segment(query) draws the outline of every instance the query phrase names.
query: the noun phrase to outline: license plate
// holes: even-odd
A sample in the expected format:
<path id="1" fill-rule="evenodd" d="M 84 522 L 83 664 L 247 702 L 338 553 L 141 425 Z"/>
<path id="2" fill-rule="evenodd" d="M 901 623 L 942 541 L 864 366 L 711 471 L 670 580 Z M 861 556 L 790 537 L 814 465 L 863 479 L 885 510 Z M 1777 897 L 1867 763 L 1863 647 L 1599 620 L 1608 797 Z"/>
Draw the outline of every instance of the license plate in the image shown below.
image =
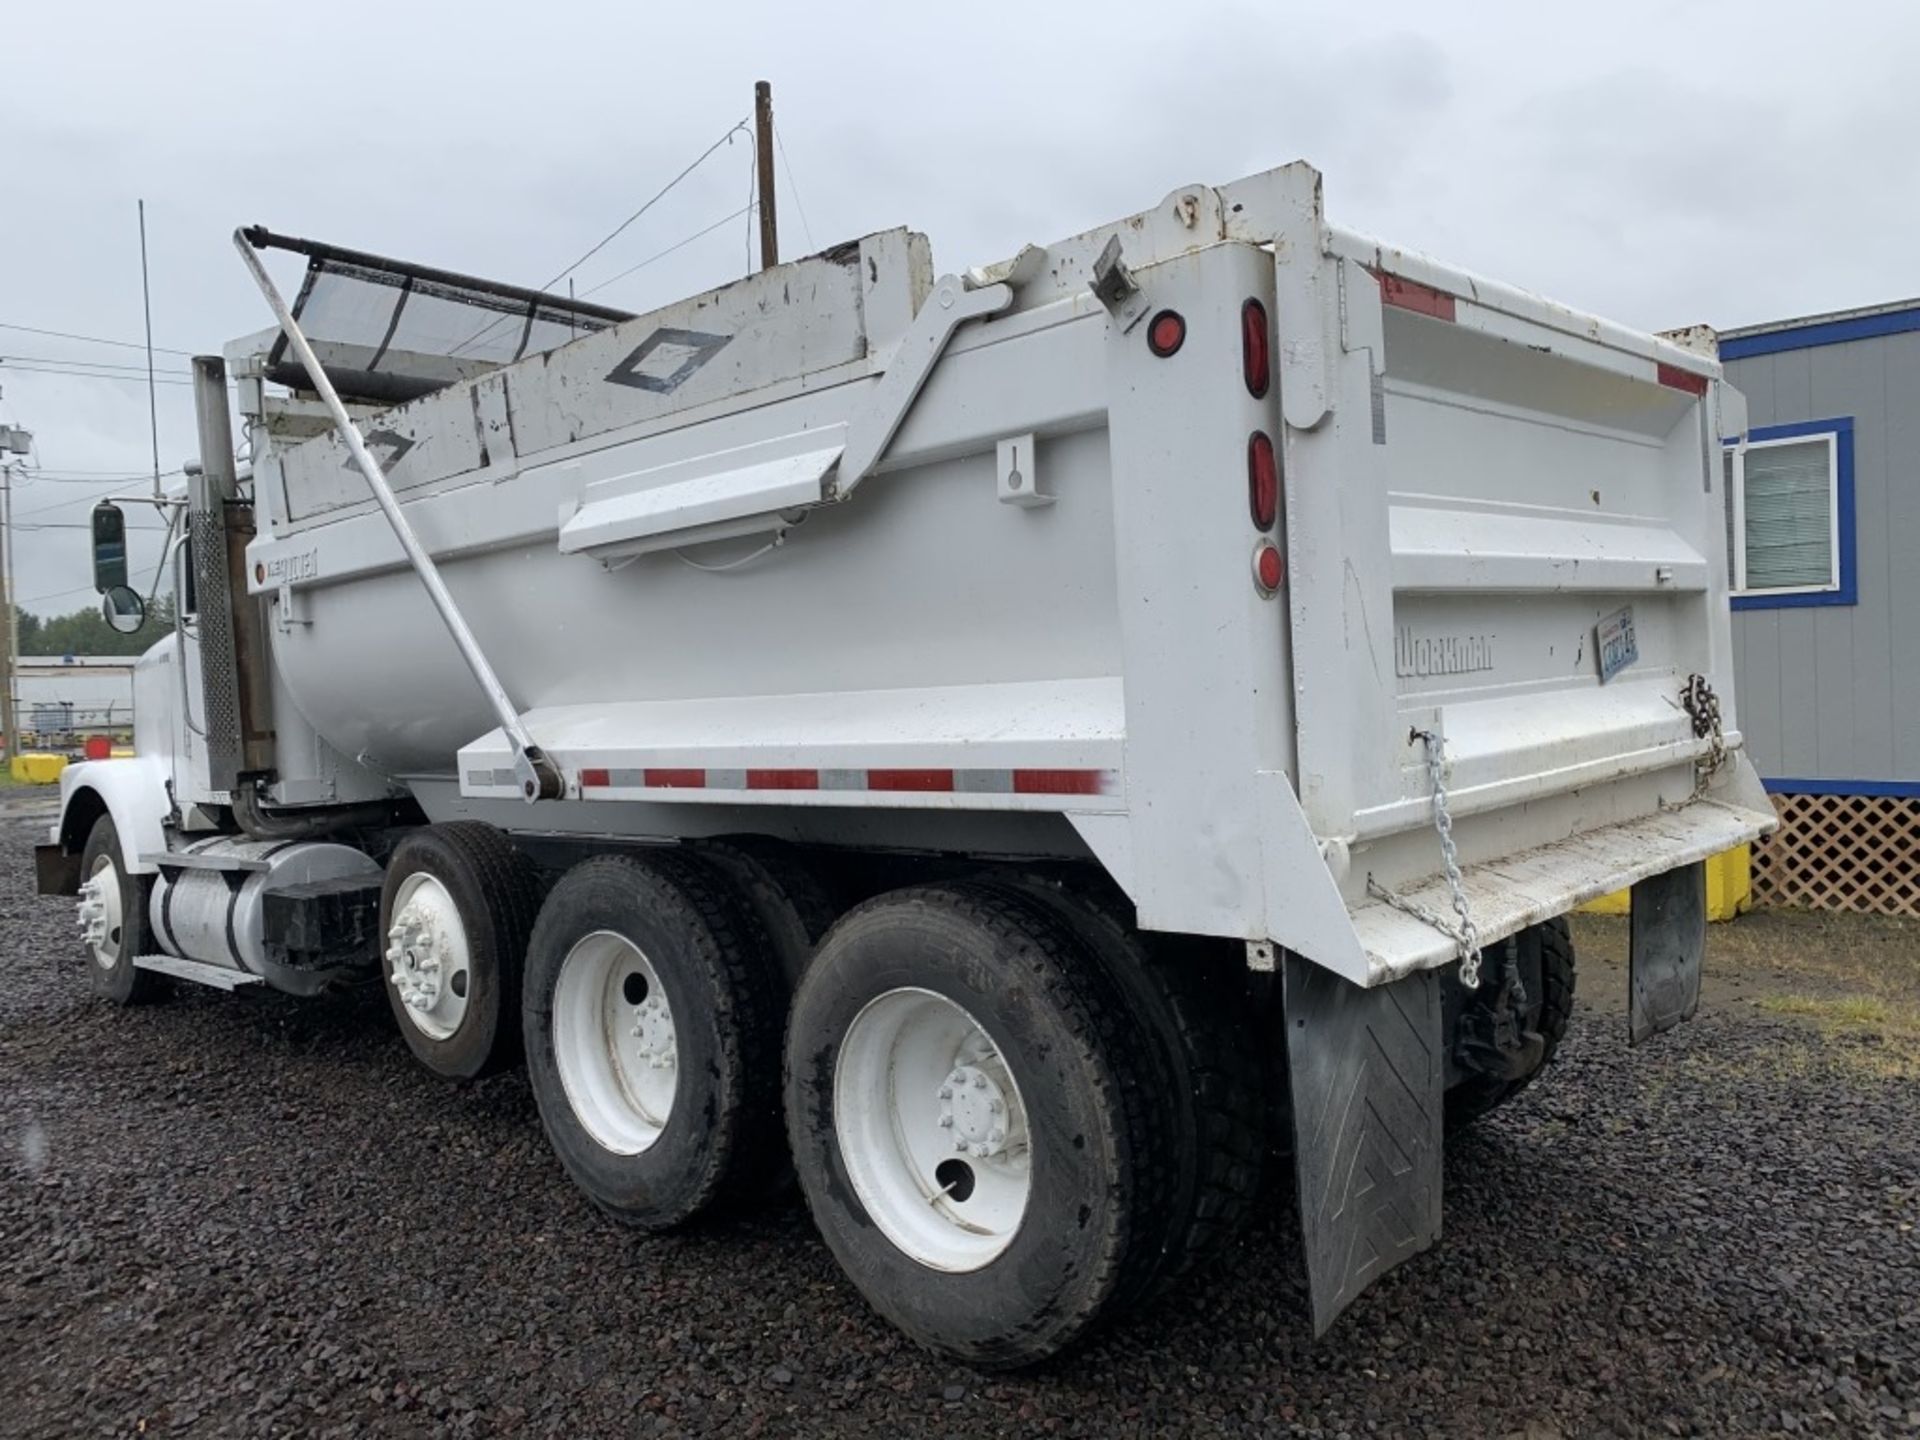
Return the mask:
<path id="1" fill-rule="evenodd" d="M 1639 660 L 1632 607 L 1628 606 L 1604 618 L 1596 627 L 1596 636 L 1600 681 L 1604 684 L 1619 672 Z"/>

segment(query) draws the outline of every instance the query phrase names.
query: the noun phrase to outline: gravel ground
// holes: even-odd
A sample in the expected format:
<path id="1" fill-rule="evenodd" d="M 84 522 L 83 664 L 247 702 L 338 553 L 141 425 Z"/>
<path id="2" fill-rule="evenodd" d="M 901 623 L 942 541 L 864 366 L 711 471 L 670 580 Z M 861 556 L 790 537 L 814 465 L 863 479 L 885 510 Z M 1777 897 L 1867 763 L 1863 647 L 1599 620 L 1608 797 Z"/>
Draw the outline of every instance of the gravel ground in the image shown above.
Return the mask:
<path id="1" fill-rule="evenodd" d="M 1553 1074 L 1449 1151 L 1444 1241 L 1377 1287 L 1320 1343 L 1311 1342 L 1283 1200 L 1220 1271 L 1040 1374 L 988 1380 L 924 1356 L 880 1324 L 841 1280 L 792 1196 L 678 1237 L 644 1241 L 595 1217 L 547 1155 L 527 1087 L 517 1074 L 454 1090 L 417 1071 L 380 1009 L 189 993 L 157 1008 L 119 1012 L 90 1000 L 66 903 L 32 897 L 29 846 L 40 824 L 0 819 L 0 1435 L 1042 1435 L 1378 1434 L 1505 1436 L 1920 1432 L 1920 925 L 1762 915 L 1716 930 L 1702 1018 L 1638 1052 L 1624 1047 L 1619 922 L 1582 921 L 1581 1013 Z"/>

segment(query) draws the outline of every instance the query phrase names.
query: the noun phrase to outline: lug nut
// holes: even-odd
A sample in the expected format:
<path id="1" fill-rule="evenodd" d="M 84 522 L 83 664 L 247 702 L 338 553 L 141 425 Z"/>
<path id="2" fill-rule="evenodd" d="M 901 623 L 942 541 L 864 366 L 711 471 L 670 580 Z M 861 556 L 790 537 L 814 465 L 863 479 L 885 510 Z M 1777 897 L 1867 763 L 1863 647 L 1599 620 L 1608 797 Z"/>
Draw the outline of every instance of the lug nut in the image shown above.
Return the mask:
<path id="1" fill-rule="evenodd" d="M 941 1115 L 938 1122 L 941 1128 L 952 1128 L 954 1123 L 954 1119 L 952 1115 Z"/>

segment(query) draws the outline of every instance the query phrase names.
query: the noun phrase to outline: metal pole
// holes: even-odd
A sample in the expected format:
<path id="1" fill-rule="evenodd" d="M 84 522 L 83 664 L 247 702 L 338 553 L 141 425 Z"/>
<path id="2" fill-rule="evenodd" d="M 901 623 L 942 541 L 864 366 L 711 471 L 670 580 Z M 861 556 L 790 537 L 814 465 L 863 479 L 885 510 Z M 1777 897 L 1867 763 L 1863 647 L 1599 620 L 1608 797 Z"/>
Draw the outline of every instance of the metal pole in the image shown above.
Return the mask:
<path id="1" fill-rule="evenodd" d="M 9 768 L 20 751 L 14 699 L 15 639 L 12 575 L 11 567 L 6 563 L 8 545 L 0 542 L 0 593 L 7 607 L 7 623 L 4 636 L 0 636 L 0 734 L 4 735 L 6 757 Z M 0 464 L 0 524 L 6 524 L 6 538 L 10 541 L 11 530 L 10 519 L 11 465 Z"/>
<path id="2" fill-rule="evenodd" d="M 146 232 L 144 220 L 144 199 L 139 199 L 138 206 L 141 261 L 150 419 L 150 428 L 152 449 L 153 493 L 156 498 L 161 495 L 160 464 L 157 428 L 157 398 L 151 320 L 150 289 L 149 285 Z"/>
<path id="3" fill-rule="evenodd" d="M 235 230 L 233 240 L 337 428 L 469 668 L 484 693 L 513 749 L 523 796 L 529 802 L 544 798 L 557 799 L 565 792 L 559 771 L 533 740 L 428 554 L 406 519 L 382 469 L 370 451 L 321 364 L 243 231 Z"/>
<path id="4" fill-rule="evenodd" d="M 775 148 L 770 82 L 759 81 L 755 88 L 757 187 L 758 192 L 761 268 L 766 269 L 778 264 L 777 220 L 774 176 Z"/>

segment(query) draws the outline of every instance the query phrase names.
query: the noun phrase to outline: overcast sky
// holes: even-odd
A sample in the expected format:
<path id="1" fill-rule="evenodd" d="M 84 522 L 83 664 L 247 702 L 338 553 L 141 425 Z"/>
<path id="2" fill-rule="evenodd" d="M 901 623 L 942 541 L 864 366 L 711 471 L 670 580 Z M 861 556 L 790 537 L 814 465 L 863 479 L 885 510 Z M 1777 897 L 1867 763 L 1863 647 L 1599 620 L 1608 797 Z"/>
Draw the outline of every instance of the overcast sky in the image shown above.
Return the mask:
<path id="1" fill-rule="evenodd" d="M 941 270 L 986 262 L 1151 205 L 1178 184 L 1229 179 L 1302 157 L 1320 166 L 1333 220 L 1643 328 L 1744 324 L 1919 294 L 1920 7 L 1898 2 L 1507 4 L 1036 4 L 1019 8 L 743 3 L 668 8 L 638 3 L 334 3 L 312 6 L 99 0 L 90 5 L 8 5 L 0 102 L 0 323 L 137 342 L 142 330 L 135 199 L 147 200 L 155 345 L 206 353 L 270 320 L 226 236 L 243 222 L 530 285 L 544 283 L 750 110 L 753 81 L 771 79 L 790 172 L 780 173 L 783 251 L 790 255 L 899 223 L 928 232 Z M 17 597 L 40 614 L 91 605 L 83 524 L 93 497 L 150 464 L 146 385 L 16 369 L 144 363 L 137 352 L 0 328 L 0 419 L 32 429 L 43 474 L 15 491 Z M 578 274 L 583 292 L 744 205 L 752 151 L 737 139 Z M 638 311 L 723 282 L 747 268 L 745 216 L 600 291 L 595 298 Z M 189 389 L 172 382 L 158 389 L 161 466 L 173 469 L 194 449 Z M 162 353 L 163 376 L 184 380 L 184 354 Z M 135 545 L 136 568 L 151 573 L 152 540 Z"/>

